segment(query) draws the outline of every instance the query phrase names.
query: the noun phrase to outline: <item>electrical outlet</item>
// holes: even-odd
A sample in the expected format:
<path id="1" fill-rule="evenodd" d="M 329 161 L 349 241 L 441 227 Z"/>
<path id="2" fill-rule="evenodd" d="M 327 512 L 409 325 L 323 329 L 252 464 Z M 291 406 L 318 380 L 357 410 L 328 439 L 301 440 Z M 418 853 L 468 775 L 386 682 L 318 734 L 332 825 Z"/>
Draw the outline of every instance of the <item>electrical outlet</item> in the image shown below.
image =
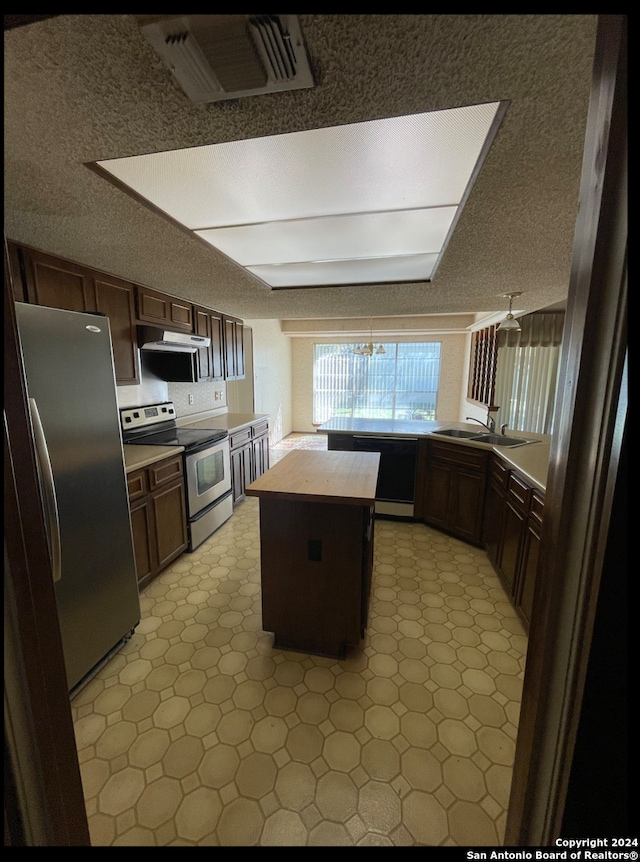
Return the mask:
<path id="1" fill-rule="evenodd" d="M 193 405 L 194 401 L 194 396 L 191 394 L 189 394 L 188 399 L 190 405 Z"/>

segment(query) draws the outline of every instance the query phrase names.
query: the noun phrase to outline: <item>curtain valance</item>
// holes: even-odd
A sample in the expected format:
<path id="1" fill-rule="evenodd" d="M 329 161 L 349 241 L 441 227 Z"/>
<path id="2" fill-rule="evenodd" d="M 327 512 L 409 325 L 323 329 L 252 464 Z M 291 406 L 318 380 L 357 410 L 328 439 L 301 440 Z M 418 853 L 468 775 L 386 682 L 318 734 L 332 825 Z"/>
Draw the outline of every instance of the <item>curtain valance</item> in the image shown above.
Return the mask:
<path id="1" fill-rule="evenodd" d="M 521 326 L 521 331 L 497 330 L 497 344 L 498 348 L 507 346 L 512 347 L 536 347 L 559 346 L 561 342 L 565 316 L 564 312 L 533 313 L 518 318 Z"/>

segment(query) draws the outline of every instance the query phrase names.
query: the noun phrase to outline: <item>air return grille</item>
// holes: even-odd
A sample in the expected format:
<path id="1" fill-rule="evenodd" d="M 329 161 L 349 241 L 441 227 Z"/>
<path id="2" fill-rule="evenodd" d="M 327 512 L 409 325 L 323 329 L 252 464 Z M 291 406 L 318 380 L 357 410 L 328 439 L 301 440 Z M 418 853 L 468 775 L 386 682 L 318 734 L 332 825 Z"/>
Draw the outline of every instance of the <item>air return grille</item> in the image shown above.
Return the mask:
<path id="1" fill-rule="evenodd" d="M 314 83 L 305 47 L 296 16 L 248 15 L 192 15 L 159 20 L 142 26 L 142 32 L 171 71 L 186 94 L 195 102 L 210 102 L 281 91 L 311 87 Z"/>

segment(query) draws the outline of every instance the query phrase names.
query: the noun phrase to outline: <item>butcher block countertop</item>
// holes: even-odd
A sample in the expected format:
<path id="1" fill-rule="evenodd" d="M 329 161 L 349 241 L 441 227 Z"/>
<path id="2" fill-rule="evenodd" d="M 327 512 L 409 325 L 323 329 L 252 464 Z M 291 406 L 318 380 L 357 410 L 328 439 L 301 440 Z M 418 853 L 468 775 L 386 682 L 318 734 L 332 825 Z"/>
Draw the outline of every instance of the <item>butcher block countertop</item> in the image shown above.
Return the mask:
<path id="1" fill-rule="evenodd" d="M 295 499 L 304 502 L 314 502 L 356 505 L 374 505 L 380 458 L 380 453 L 309 450 L 293 450 L 246 488 L 246 494 L 263 498 Z"/>
<path id="2" fill-rule="evenodd" d="M 180 446 L 164 446 L 137 444 L 123 444 L 125 466 L 126 474 L 150 465 L 158 461 L 173 455 L 179 454 L 184 451 L 184 447 Z"/>

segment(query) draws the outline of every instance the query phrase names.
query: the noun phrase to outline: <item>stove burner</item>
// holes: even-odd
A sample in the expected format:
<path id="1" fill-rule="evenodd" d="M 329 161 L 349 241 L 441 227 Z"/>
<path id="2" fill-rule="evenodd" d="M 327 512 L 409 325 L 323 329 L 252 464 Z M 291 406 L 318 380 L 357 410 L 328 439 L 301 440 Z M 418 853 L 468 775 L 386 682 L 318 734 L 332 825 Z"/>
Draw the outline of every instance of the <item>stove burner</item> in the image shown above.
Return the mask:
<path id="1" fill-rule="evenodd" d="M 171 401 L 134 408 L 124 408 L 120 410 L 123 440 L 125 444 L 179 446 L 189 451 L 208 443 L 215 443 L 228 437 L 227 430 L 177 427 L 175 417 L 175 409 Z"/>
<path id="2" fill-rule="evenodd" d="M 153 433 L 143 434 L 131 439 L 125 439 L 125 443 L 132 444 L 182 446 L 187 450 L 208 442 L 214 443 L 227 437 L 229 432 L 221 430 L 201 430 L 181 428 L 176 428 Z"/>

